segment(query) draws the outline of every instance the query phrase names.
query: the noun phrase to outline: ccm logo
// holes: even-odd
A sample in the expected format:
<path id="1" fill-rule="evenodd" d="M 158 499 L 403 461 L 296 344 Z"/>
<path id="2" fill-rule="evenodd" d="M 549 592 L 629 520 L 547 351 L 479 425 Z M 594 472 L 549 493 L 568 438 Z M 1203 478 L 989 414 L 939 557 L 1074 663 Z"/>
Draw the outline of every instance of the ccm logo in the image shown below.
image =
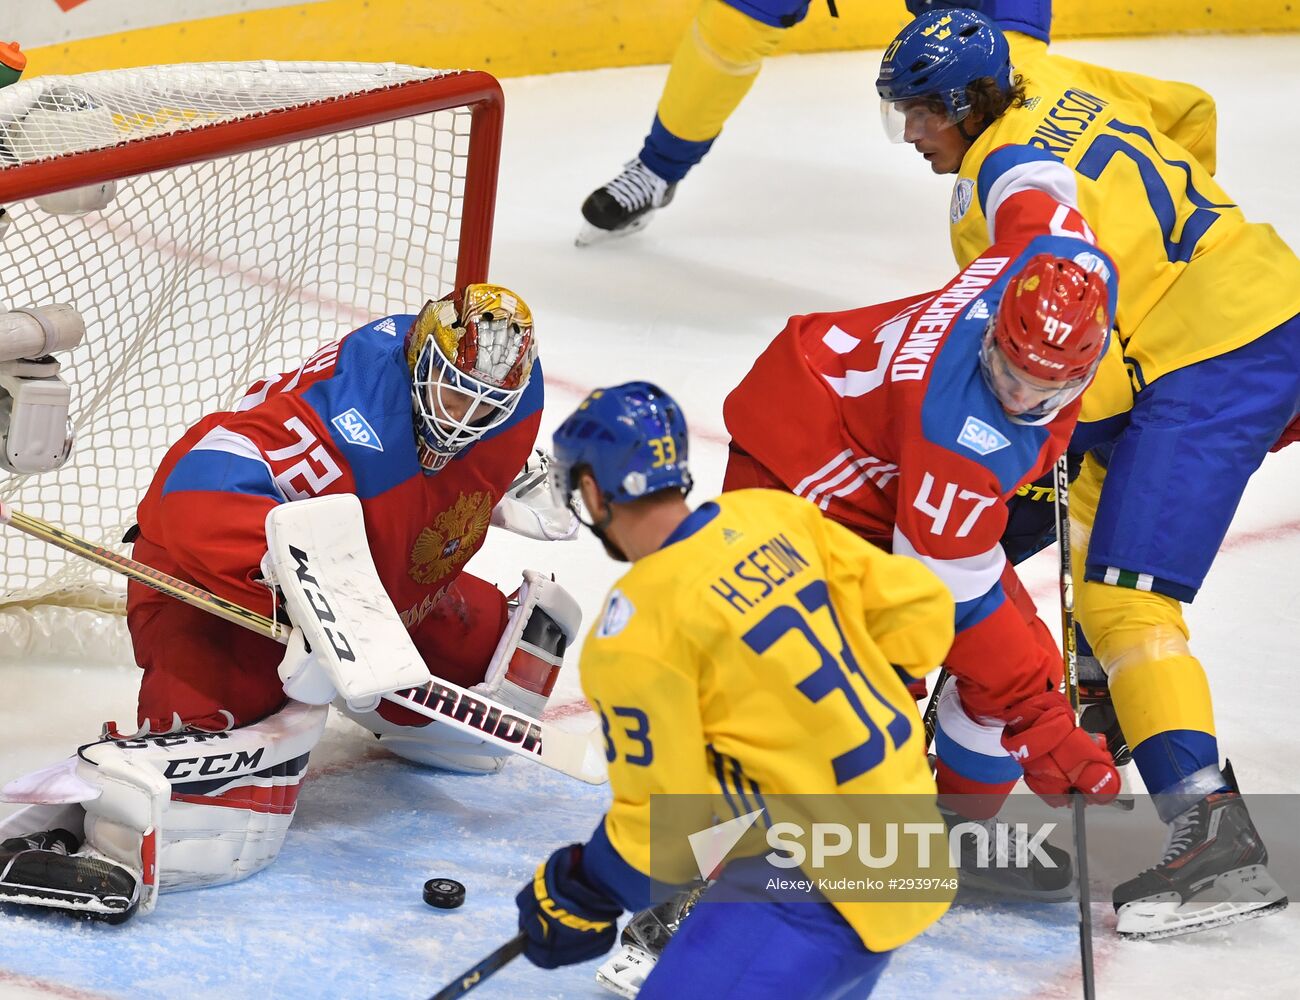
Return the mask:
<path id="1" fill-rule="evenodd" d="M 252 771 L 259 765 L 264 753 L 264 748 L 259 748 L 252 754 L 241 751 L 234 754 L 228 753 L 199 758 L 187 758 L 175 759 L 168 762 L 164 775 L 168 779 L 191 777 L 213 776 L 242 771 Z"/>
<path id="2" fill-rule="evenodd" d="M 336 618 L 324 593 L 320 590 L 319 585 L 309 571 L 307 553 L 291 544 L 288 548 L 295 563 L 295 575 L 300 582 L 309 606 L 320 622 L 324 633 L 340 660 L 356 661 L 350 642 L 343 633 L 329 626 L 336 622 Z"/>

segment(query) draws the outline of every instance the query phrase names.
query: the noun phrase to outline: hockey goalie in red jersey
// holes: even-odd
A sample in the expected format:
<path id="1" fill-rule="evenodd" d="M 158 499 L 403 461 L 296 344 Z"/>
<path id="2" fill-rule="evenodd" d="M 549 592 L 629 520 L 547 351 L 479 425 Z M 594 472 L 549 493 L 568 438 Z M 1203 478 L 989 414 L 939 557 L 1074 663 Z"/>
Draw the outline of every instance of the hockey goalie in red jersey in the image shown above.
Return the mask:
<path id="1" fill-rule="evenodd" d="M 1101 801 L 1115 796 L 1120 782 L 1108 754 L 1077 727 L 1068 702 L 1060 692 L 1061 656 L 1007 561 L 999 542 L 1007 522 L 1006 500 L 1022 485 L 1048 473 L 1065 449 L 1077 417 L 1080 395 L 1092 377 L 1107 343 L 1117 294 L 1114 267 L 1092 243 L 1066 236 L 1045 236 L 994 246 L 940 291 L 851 311 L 793 317 L 726 401 L 723 413 L 733 440 L 724 488 L 767 486 L 788 489 L 817 503 L 827 514 L 883 548 L 920 559 L 944 580 L 956 599 L 956 638 L 945 663 L 957 682 L 941 695 L 936 739 L 940 793 L 975 795 L 991 816 L 1022 773 L 1030 787 L 1047 797 L 1077 791 Z"/>
<path id="2" fill-rule="evenodd" d="M 530 312 L 521 299 L 499 286 L 470 285 L 460 299 L 429 303 L 420 315 L 383 318 L 318 351 L 297 370 L 256 383 L 233 411 L 205 416 L 168 452 L 138 512 L 134 557 L 248 608 L 266 608 L 269 598 L 261 567 L 267 512 L 280 503 L 321 495 L 356 494 L 361 501 L 370 551 L 384 588 L 435 675 L 465 686 L 480 682 L 507 624 L 507 599 L 496 587 L 460 570 L 482 544 L 497 507 L 532 454 L 544 398 Z M 168 732 L 177 724 L 213 731 L 246 724 L 274 712 L 286 697 L 276 667 L 284 653 L 279 646 L 142 586 L 129 585 L 128 621 L 138 661 L 144 670 L 137 722 L 150 733 Z M 408 748 L 405 738 L 385 733 L 385 743 L 399 753 Z M 379 711 L 393 722 L 414 721 L 386 704 Z"/>
<path id="3" fill-rule="evenodd" d="M 128 592 L 128 625 L 142 675 L 136 735 L 110 730 L 71 760 L 6 786 L 7 797 L 32 804 L 25 846 L 4 842 L 25 862 L 2 869 L 0 898 L 118 918 L 151 909 L 158 892 L 236 881 L 263 868 L 277 856 L 291 820 L 308 757 L 323 731 L 330 701 L 395 753 L 421 763 L 472 773 L 499 771 L 508 751 L 455 727 L 434 723 L 421 698 L 430 679 L 456 684 L 521 716 L 540 717 L 581 616 L 574 599 L 546 575 L 529 570 L 513 599 L 462 569 L 493 523 L 542 540 L 573 536 L 577 519 L 550 499 L 542 453 L 533 454 L 544 398 L 531 313 L 519 296 L 500 286 L 476 284 L 411 314 L 380 318 L 317 352 L 296 370 L 256 382 L 232 411 L 206 415 L 169 450 L 139 508 L 134 558 L 253 611 L 272 614 L 279 590 L 294 625 L 288 647 L 132 582 Z M 305 540 L 285 558 L 278 532 Z M 361 608 L 345 633 L 340 609 Z"/>

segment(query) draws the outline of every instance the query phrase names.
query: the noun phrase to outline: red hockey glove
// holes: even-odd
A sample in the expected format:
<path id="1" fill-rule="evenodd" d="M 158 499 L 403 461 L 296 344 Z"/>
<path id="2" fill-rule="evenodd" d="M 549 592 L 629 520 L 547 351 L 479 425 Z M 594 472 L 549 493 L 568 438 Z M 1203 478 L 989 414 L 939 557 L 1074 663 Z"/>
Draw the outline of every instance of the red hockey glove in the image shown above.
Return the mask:
<path id="1" fill-rule="evenodd" d="M 1068 804 L 1068 794 L 1073 791 L 1081 792 L 1091 803 L 1104 804 L 1114 799 L 1120 790 L 1120 779 L 1103 737 L 1094 737 L 1078 727 L 1068 701 L 1060 692 L 1048 691 L 1025 700 L 1012 708 L 1002 736 L 1003 747 L 1023 766 L 1026 784 L 1050 805 L 1061 806 Z"/>

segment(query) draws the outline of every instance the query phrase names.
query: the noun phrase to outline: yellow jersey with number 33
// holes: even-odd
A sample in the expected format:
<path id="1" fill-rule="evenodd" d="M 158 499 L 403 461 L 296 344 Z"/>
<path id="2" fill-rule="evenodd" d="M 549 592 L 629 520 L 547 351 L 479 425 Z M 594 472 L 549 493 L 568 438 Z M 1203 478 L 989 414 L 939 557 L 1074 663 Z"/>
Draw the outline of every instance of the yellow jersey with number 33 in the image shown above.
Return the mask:
<path id="1" fill-rule="evenodd" d="M 755 808 L 765 795 L 911 794 L 936 822 L 935 786 L 925 754 L 923 729 L 914 700 L 892 663 L 918 678 L 938 666 L 953 640 L 954 601 L 940 580 L 917 560 L 885 553 L 823 516 L 815 505 L 786 492 L 756 489 L 732 492 L 701 506 L 655 553 L 638 560 L 613 589 L 583 648 L 580 664 L 583 691 L 603 720 L 613 801 L 604 823 L 605 836 L 624 861 L 650 875 L 650 797 L 687 794 L 727 802 L 737 815 Z M 869 947 L 879 951 L 899 946 L 939 918 L 949 905 L 932 894 L 926 901 L 833 903 Z M 659 881 L 684 882 L 699 875 L 686 870 L 653 873 Z"/>
<path id="2" fill-rule="evenodd" d="M 958 263 L 964 267 L 992 244 L 1001 213 L 1039 212 L 1043 231 L 1056 231 L 1052 205 L 1033 207 L 1030 192 L 1079 210 L 1098 243 L 1115 261 L 1121 278 L 1116 337 L 1110 353 L 1085 397 L 1081 421 L 1091 422 L 1125 412 L 1132 406 L 1132 394 L 1169 372 L 1241 347 L 1300 313 L 1300 260 L 1269 225 L 1251 223 L 1215 181 L 1214 102 L 1199 88 L 1118 71 L 1048 54 L 1042 43 L 1011 32 L 1012 62 L 1026 83 L 1027 105 L 1012 109 L 980 135 L 961 163 L 951 209 L 951 240 Z"/>

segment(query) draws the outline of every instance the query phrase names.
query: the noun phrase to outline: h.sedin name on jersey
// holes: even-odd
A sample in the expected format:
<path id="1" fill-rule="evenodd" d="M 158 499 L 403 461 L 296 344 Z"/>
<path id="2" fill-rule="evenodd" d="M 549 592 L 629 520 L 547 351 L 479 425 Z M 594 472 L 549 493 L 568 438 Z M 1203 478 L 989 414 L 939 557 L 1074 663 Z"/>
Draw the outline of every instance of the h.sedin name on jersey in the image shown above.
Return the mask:
<path id="1" fill-rule="evenodd" d="M 422 687 L 401 692 L 404 697 L 421 704 L 455 720 L 466 723 L 486 734 L 519 746 L 540 758 L 542 749 L 542 730 L 534 721 L 513 715 L 499 707 L 481 700 L 471 695 L 433 680 Z"/>

